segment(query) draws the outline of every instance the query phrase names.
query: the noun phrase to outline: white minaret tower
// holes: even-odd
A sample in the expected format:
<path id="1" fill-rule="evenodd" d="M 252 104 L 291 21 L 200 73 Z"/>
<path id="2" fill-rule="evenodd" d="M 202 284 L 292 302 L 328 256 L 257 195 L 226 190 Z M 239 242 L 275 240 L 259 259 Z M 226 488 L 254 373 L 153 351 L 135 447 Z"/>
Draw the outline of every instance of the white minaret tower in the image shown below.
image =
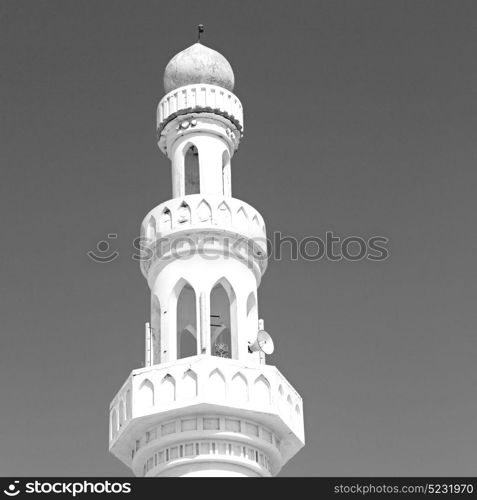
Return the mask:
<path id="1" fill-rule="evenodd" d="M 144 219 L 141 229 L 145 243 L 141 268 L 151 290 L 151 317 L 145 332 L 145 366 L 132 372 L 110 404 L 110 451 L 134 471 L 135 476 L 275 476 L 284 464 L 304 445 L 303 409 L 301 397 L 275 366 L 265 365 L 265 354 L 274 348 L 258 316 L 257 290 L 267 265 L 266 226 L 260 214 L 248 204 L 231 196 L 231 160 L 243 135 L 243 115 L 241 102 L 233 93 L 234 75 L 231 66 L 222 55 L 198 42 L 175 56 L 167 65 L 164 76 L 165 97 L 159 103 L 157 115 L 158 146 L 172 163 L 172 198 L 154 208 Z"/>

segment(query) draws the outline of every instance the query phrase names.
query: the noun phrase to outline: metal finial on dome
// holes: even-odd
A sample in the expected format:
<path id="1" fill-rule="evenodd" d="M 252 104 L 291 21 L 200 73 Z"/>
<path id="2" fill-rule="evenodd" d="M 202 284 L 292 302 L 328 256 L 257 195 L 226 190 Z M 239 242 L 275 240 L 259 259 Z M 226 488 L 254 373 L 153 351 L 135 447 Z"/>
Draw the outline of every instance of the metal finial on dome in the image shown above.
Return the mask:
<path id="1" fill-rule="evenodd" d="M 201 34 L 204 33 L 205 29 L 204 25 L 203 24 L 199 24 L 197 27 L 198 31 L 198 42 L 200 43 Z"/>

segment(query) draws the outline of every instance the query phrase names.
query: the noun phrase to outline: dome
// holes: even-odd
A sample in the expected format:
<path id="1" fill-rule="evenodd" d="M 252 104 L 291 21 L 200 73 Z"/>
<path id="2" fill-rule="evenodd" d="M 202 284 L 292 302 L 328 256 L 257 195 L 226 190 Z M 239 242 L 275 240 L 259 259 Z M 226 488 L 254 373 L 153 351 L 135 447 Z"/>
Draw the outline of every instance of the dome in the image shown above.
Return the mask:
<path id="1" fill-rule="evenodd" d="M 203 83 L 220 86 L 232 92 L 234 85 L 234 74 L 231 66 L 225 57 L 216 51 L 197 42 L 174 56 L 167 65 L 164 74 L 164 87 L 166 94 L 182 86 L 199 83 Z"/>

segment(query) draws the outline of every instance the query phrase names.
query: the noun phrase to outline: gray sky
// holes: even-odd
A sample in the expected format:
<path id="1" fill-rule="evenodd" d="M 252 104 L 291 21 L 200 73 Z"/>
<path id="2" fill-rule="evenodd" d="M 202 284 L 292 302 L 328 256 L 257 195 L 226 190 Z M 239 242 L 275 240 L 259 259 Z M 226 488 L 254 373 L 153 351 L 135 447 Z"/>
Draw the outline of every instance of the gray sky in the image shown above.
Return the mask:
<path id="1" fill-rule="evenodd" d="M 476 337 L 476 248 L 477 4 L 472 1 L 239 1 L 49 1 L 0 0 L 1 111 L 0 116 L 0 209 L 2 216 L 0 387 L 0 475 L 130 475 L 128 469 L 108 453 L 108 404 L 124 380 L 143 360 L 143 325 L 149 314 L 148 286 L 130 255 L 143 217 L 154 206 L 172 197 L 169 164 L 155 144 L 155 108 L 162 95 L 162 70 L 173 55 L 195 41 L 195 25 L 206 24 L 204 43 L 224 53 L 235 70 L 235 91 L 245 107 L 245 138 L 232 162 L 233 194 L 257 208 L 266 220 L 269 234 L 277 230 L 297 236 L 323 236 L 328 229 L 340 236 L 388 236 L 390 257 L 386 262 L 291 262 L 286 253 L 282 262 L 271 262 L 259 290 L 259 311 L 278 348 L 272 360 L 304 397 L 307 446 L 282 470 L 282 475 L 475 475 L 477 458 Z M 108 265 L 94 264 L 85 254 L 109 233 L 118 233 L 119 259 Z"/>

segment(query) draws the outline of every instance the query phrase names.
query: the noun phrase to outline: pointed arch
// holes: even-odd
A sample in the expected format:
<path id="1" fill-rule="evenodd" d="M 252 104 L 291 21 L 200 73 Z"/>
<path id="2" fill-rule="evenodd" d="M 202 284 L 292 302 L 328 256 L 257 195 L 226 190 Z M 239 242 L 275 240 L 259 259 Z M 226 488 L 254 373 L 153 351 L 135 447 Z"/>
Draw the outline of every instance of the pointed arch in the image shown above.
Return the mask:
<path id="1" fill-rule="evenodd" d="M 197 216 L 200 222 L 209 222 L 211 219 L 211 215 L 212 213 L 211 208 L 208 202 L 204 199 L 199 203 L 199 204 L 197 208 Z"/>
<path id="2" fill-rule="evenodd" d="M 180 205 L 178 209 L 178 223 L 181 224 L 189 224 L 191 221 L 191 210 L 187 202 L 183 201 Z"/>
<path id="3" fill-rule="evenodd" d="M 222 181 L 223 195 L 227 197 L 231 197 L 231 173 L 230 154 L 226 149 L 222 154 Z"/>
<path id="4" fill-rule="evenodd" d="M 292 412 L 293 408 L 293 403 L 290 395 L 289 394 L 286 401 L 287 405 L 287 411 L 288 415 L 290 418 L 293 416 Z"/>
<path id="5" fill-rule="evenodd" d="M 176 385 L 175 380 L 173 376 L 169 374 L 165 375 L 160 384 L 158 394 L 158 399 L 161 404 L 175 401 L 176 397 Z"/>
<path id="6" fill-rule="evenodd" d="M 184 373 L 182 382 L 181 397 L 185 399 L 195 398 L 197 395 L 197 385 L 198 387 L 197 378 L 197 374 L 193 370 L 189 369 Z"/>
<path id="7" fill-rule="evenodd" d="M 199 151 L 196 145 L 189 143 L 184 149 L 184 191 L 185 195 L 200 194 L 200 168 Z"/>
<path id="8" fill-rule="evenodd" d="M 246 378 L 241 372 L 237 372 L 233 377 L 231 383 L 230 393 L 233 400 L 239 402 L 243 403 L 248 401 L 249 397 L 248 390 L 248 383 Z"/>
<path id="9" fill-rule="evenodd" d="M 270 384 L 267 378 L 261 375 L 254 381 L 253 394 L 253 400 L 258 404 L 262 405 L 266 405 L 270 404 L 271 400 L 271 389 Z"/>
<path id="10" fill-rule="evenodd" d="M 146 234 L 146 238 L 150 240 L 154 240 L 156 236 L 156 220 L 154 216 L 151 216 L 148 221 L 147 225 Z"/>
<path id="11" fill-rule="evenodd" d="M 196 299 L 196 294 L 194 288 L 186 281 L 181 279 L 174 289 L 177 295 L 176 312 L 176 333 L 177 359 L 180 359 L 197 355 L 197 322 Z"/>
<path id="12" fill-rule="evenodd" d="M 151 323 L 152 357 L 152 364 L 159 364 L 161 361 L 161 321 L 162 319 L 160 302 L 156 294 L 151 294 Z"/>
<path id="13" fill-rule="evenodd" d="M 248 221 L 248 217 L 244 207 L 242 205 L 237 211 L 237 217 L 236 217 L 238 225 L 239 224 L 245 223 Z"/>
<path id="14" fill-rule="evenodd" d="M 217 222 L 221 225 L 229 225 L 231 221 L 231 212 L 230 208 L 226 202 L 225 201 L 221 203 L 218 205 Z"/>
<path id="15" fill-rule="evenodd" d="M 254 215 L 253 219 L 252 220 L 255 225 L 260 226 L 260 223 L 258 218 L 257 215 Z"/>
<path id="16" fill-rule="evenodd" d="M 125 411 L 124 404 L 123 400 L 121 400 L 119 406 L 119 425 L 120 429 L 124 424 L 125 420 Z"/>
<path id="17" fill-rule="evenodd" d="M 247 323 L 247 327 L 249 334 L 248 341 L 251 343 L 255 342 L 258 331 L 258 314 L 256 294 L 253 290 L 248 296 L 246 305 Z M 258 361 L 260 356 L 257 352 L 250 355 Z"/>
<path id="18" fill-rule="evenodd" d="M 118 427 L 118 422 L 117 413 L 115 409 L 114 408 L 111 414 L 111 437 L 113 438 L 117 435 Z"/>
<path id="19" fill-rule="evenodd" d="M 160 217 L 159 222 L 160 229 L 164 231 L 169 230 L 171 229 L 172 225 L 172 215 L 170 210 L 168 207 L 164 207 L 164 208 L 161 213 Z"/>
<path id="20" fill-rule="evenodd" d="M 222 373 L 219 369 L 214 369 L 211 373 L 209 377 L 209 389 L 210 393 L 216 398 L 221 399 L 225 399 L 226 395 L 226 385 L 225 378 Z"/>
<path id="21" fill-rule="evenodd" d="M 127 420 L 131 419 L 132 415 L 131 406 L 132 401 L 131 400 L 131 392 L 128 388 L 126 395 L 126 418 Z"/>
<path id="22" fill-rule="evenodd" d="M 216 356 L 237 359 L 238 355 L 237 350 L 237 328 L 236 295 L 229 281 L 224 276 L 215 283 L 210 292 L 210 335 L 211 355 Z"/>
<path id="23" fill-rule="evenodd" d="M 149 379 L 145 379 L 140 385 L 139 394 L 139 401 L 141 409 L 148 409 L 154 406 L 154 387 L 152 383 Z"/>

